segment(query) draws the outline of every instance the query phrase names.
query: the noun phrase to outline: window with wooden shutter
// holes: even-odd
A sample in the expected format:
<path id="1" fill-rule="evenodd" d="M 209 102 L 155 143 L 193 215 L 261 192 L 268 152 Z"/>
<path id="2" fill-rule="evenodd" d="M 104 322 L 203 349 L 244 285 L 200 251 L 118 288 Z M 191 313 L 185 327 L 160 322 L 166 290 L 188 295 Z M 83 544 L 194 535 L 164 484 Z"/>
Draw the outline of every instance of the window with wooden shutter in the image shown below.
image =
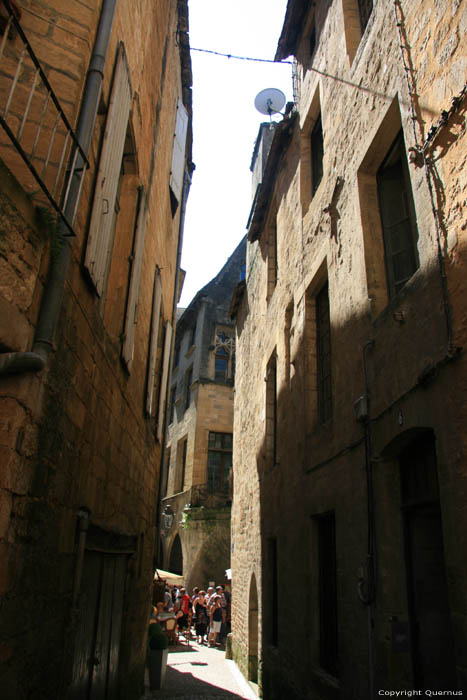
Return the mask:
<path id="1" fill-rule="evenodd" d="M 115 204 L 120 176 L 121 166 L 132 96 L 127 62 L 124 47 L 120 44 L 114 76 L 96 182 L 85 260 L 85 264 L 99 296 L 103 295 L 108 268 L 112 243 Z"/>
<path id="2" fill-rule="evenodd" d="M 170 179 L 170 185 L 172 205 L 172 210 L 174 214 L 180 200 L 182 191 L 185 160 L 185 149 L 188 121 L 188 114 L 182 101 L 178 99 L 175 128 L 171 168 Z"/>
<path id="3" fill-rule="evenodd" d="M 377 182 L 384 243 L 386 265 L 389 294 L 393 298 L 418 268 L 418 258 L 416 242 L 417 232 L 414 207 L 403 137 L 401 131 L 377 173 Z"/>
<path id="4" fill-rule="evenodd" d="M 149 356 L 148 375 L 146 405 L 146 414 L 151 417 L 155 415 L 155 403 L 154 398 L 156 387 L 156 377 L 159 333 L 162 297 L 162 288 L 159 268 L 156 269 L 154 284 L 153 301 L 150 340 Z"/>
<path id="5" fill-rule="evenodd" d="M 147 213 L 146 198 L 143 192 L 140 200 L 132 259 L 129 289 L 122 350 L 122 358 L 126 366 L 128 371 L 130 371 L 133 358 L 134 346 L 134 337 L 137 318 L 137 313 L 139 294 L 141 273 L 143 258 Z"/>
<path id="6" fill-rule="evenodd" d="M 163 358 L 162 376 L 159 397 L 159 406 L 157 428 L 156 435 L 158 440 L 161 441 L 163 436 L 164 420 L 166 404 L 166 400 L 170 354 L 172 345 L 172 337 L 173 333 L 171 324 L 168 320 L 165 327 L 164 353 Z"/>

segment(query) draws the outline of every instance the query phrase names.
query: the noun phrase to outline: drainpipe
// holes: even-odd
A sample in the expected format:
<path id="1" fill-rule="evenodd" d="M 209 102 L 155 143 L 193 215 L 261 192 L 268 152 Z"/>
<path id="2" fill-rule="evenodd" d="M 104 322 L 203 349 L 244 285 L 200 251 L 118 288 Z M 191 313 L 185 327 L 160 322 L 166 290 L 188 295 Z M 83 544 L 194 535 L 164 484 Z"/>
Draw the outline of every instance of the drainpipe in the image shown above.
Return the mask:
<path id="1" fill-rule="evenodd" d="M 368 684 L 369 700 L 374 700 L 374 670 L 373 647 L 373 607 L 376 596 L 375 535 L 375 521 L 373 487 L 371 430 L 370 413 L 370 392 L 367 368 L 367 350 L 374 348 L 375 342 L 373 338 L 365 343 L 362 354 L 365 386 L 366 412 L 364 419 L 365 443 L 365 464 L 367 495 L 367 526 L 368 530 L 367 539 L 366 584 L 364 578 L 360 579 L 357 586 L 358 597 L 367 609 L 367 633 L 368 655 Z"/>
<path id="2" fill-rule="evenodd" d="M 53 339 L 62 305 L 65 284 L 72 253 L 72 249 L 65 225 L 60 221 L 58 228 L 58 252 L 51 258 L 48 278 L 41 303 L 32 352 L 14 352 L 0 354 L 0 375 L 5 375 L 30 371 L 40 371 L 45 367 L 53 346 Z M 117 0 L 103 0 L 100 18 L 86 80 L 76 132 L 77 139 L 86 156 L 89 152 L 101 91 L 105 63 L 116 6 Z M 79 174 L 84 164 L 79 155 L 77 162 L 64 212 L 66 218 L 71 221 L 74 213 L 77 209 L 80 197 Z"/>

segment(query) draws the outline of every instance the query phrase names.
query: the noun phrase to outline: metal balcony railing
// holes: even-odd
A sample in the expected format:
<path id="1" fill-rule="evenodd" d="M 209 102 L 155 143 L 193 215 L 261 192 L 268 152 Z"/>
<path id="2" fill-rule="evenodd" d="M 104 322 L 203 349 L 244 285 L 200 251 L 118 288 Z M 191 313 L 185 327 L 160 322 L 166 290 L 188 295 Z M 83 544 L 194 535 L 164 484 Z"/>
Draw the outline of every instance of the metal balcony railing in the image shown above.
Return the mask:
<path id="1" fill-rule="evenodd" d="M 198 485 L 193 485 L 191 488 L 191 494 L 190 507 L 197 508 L 195 507 L 216 508 L 230 506 L 231 504 L 231 494 L 228 486 L 223 487 L 217 484 L 207 482 L 209 483 Z"/>
<path id="2" fill-rule="evenodd" d="M 0 114 L 0 124 L 8 138 L 0 137 L 0 154 L 15 176 L 37 204 L 50 204 L 64 222 L 68 230 L 67 235 L 74 235 L 73 227 L 85 174 L 89 163 L 67 118 L 17 18 L 15 10 L 9 0 L 0 0 Z M 65 214 L 73 176 L 78 177 L 79 191 L 74 210 Z M 18 169 L 18 159 L 12 158 L 12 152 L 20 155 L 28 170 Z"/>

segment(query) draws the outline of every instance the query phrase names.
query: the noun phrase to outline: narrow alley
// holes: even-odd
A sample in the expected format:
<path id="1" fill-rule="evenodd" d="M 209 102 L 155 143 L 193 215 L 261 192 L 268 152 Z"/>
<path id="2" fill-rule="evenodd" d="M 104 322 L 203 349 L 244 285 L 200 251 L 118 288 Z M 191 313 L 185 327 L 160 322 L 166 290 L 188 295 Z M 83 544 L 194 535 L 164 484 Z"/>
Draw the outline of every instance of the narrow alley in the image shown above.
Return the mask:
<path id="1" fill-rule="evenodd" d="M 467 0 L 0 0 L 0 700 L 373 700 L 410 697 L 467 697 Z"/>
<path id="2" fill-rule="evenodd" d="M 156 700 L 160 698 L 166 700 L 199 700 L 203 699 L 210 700 L 242 699 L 247 700 L 257 700 L 257 695 L 253 688 L 246 680 L 232 660 L 226 659 L 224 648 L 209 648 L 192 640 L 188 646 L 184 643 L 169 648 L 168 662 L 165 683 L 161 690 L 149 690 L 148 674 L 146 674 L 146 688 L 145 693 L 141 700 Z"/>

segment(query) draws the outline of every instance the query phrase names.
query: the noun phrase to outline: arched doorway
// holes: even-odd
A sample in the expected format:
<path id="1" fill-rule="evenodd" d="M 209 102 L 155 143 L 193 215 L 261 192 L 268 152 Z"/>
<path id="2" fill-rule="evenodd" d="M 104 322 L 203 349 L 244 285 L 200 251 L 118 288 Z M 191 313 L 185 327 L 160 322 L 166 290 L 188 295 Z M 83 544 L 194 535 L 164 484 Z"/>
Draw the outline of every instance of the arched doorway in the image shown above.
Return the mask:
<path id="1" fill-rule="evenodd" d="M 253 574 L 250 582 L 249 603 L 248 634 L 248 680 L 257 683 L 258 681 L 258 595 L 255 575 Z"/>
<path id="2" fill-rule="evenodd" d="M 177 534 L 173 542 L 170 555 L 169 566 L 170 571 L 176 574 L 183 575 L 183 556 L 181 542 L 179 535 Z"/>

